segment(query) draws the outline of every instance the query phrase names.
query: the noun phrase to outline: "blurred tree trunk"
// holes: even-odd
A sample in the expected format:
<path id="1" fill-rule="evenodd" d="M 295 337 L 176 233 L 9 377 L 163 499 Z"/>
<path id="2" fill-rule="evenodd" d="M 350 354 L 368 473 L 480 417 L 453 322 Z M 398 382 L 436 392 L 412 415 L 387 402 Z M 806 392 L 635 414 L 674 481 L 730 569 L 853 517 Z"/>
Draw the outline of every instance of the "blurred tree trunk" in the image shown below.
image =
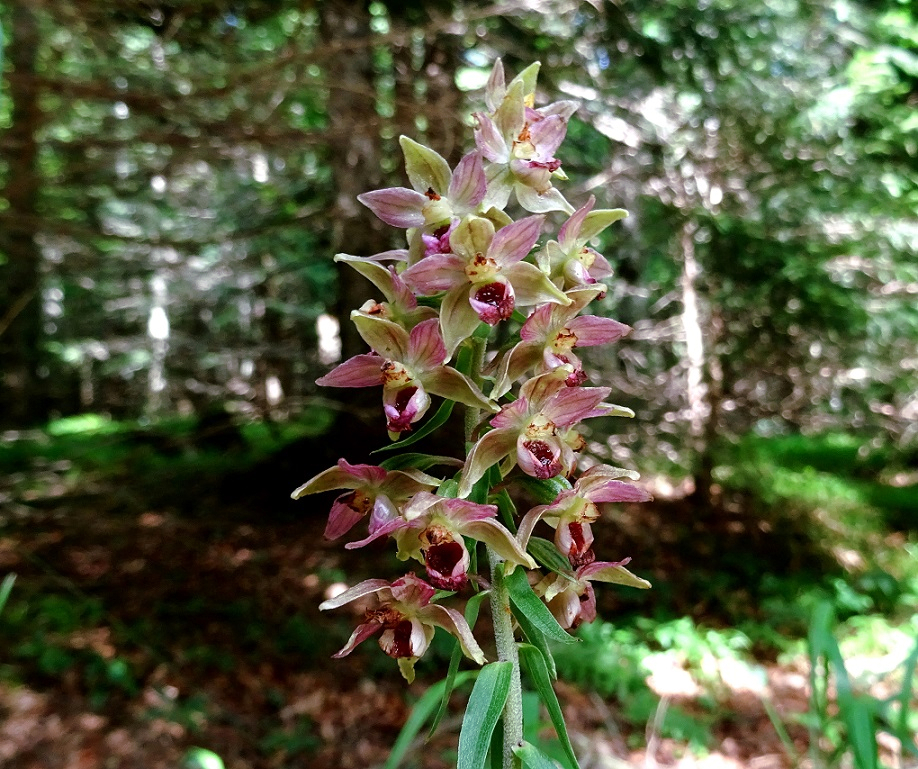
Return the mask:
<path id="1" fill-rule="evenodd" d="M 380 158 L 380 124 L 377 112 L 372 46 L 360 45 L 342 50 L 334 60 L 327 62 L 330 163 L 336 191 L 335 205 L 329 213 L 333 223 L 332 251 L 367 256 L 385 250 L 387 233 L 380 222 L 356 200 L 358 194 L 382 186 Z M 366 346 L 349 320 L 350 312 L 378 294 L 373 286 L 346 265 L 338 265 L 338 293 L 335 311 L 341 325 L 342 357 L 346 359 L 354 355 L 367 352 Z M 326 42 L 367 39 L 371 37 L 370 16 L 365 5 L 342 0 L 328 0 L 321 5 L 322 36 Z"/>
<path id="2" fill-rule="evenodd" d="M 10 426 L 34 424 L 46 420 L 46 381 L 39 376 L 41 361 L 41 252 L 36 240 L 36 204 L 40 184 L 36 135 L 43 119 L 38 92 L 34 85 L 39 34 L 38 25 L 29 0 L 18 0 L 11 7 L 8 58 L 14 70 L 9 77 L 9 92 L 12 105 L 12 123 L 7 135 L 4 163 L 8 169 L 8 176 L 1 194 L 7 203 L 9 220 L 15 224 L 0 231 L 0 249 L 6 261 L 0 264 L 0 359 L 2 366 L 0 377 L 0 423 Z"/>

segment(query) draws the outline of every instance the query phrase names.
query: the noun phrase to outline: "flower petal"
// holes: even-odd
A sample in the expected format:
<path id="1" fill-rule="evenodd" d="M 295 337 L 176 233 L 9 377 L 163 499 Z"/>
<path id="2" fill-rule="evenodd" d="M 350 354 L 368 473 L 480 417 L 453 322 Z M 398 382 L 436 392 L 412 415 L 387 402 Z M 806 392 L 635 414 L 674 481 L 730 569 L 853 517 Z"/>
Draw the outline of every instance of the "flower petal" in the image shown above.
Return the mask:
<path id="1" fill-rule="evenodd" d="M 411 330 L 405 362 L 419 375 L 423 372 L 430 371 L 442 367 L 447 358 L 446 351 L 439 328 L 439 319 L 430 319 L 420 323 Z"/>
<path id="2" fill-rule="evenodd" d="M 404 155 L 406 172 L 413 188 L 420 193 L 424 193 L 430 190 L 439 195 L 447 195 L 451 174 L 447 161 L 436 151 L 421 144 L 406 136 L 402 135 L 398 139 Z"/>
<path id="3" fill-rule="evenodd" d="M 588 315 L 574 318 L 567 324 L 567 328 L 576 335 L 577 340 L 574 346 L 578 347 L 595 346 L 615 342 L 625 336 L 631 331 L 631 327 L 609 318 Z"/>
<path id="4" fill-rule="evenodd" d="M 458 494 L 460 498 L 467 497 L 475 483 L 479 480 L 490 467 L 514 451 L 518 430 L 511 428 L 504 428 L 490 431 L 485 435 L 473 446 L 468 455 L 463 469 Z"/>
<path id="5" fill-rule="evenodd" d="M 420 378 L 425 388 L 432 394 L 470 406 L 495 412 L 499 409 L 493 402 L 486 398 L 476 385 L 467 377 L 451 367 L 441 366 L 439 369 L 421 374 Z"/>
<path id="6" fill-rule="evenodd" d="M 324 611 L 337 608 L 357 599 L 374 593 L 378 593 L 383 590 L 388 590 L 390 586 L 386 580 L 380 579 L 369 579 L 355 585 L 332 598 L 321 603 L 319 607 L 320 611 Z"/>
<path id="7" fill-rule="evenodd" d="M 539 159 L 545 159 L 553 158 L 555 152 L 563 141 L 567 131 L 567 121 L 559 115 L 549 115 L 543 119 L 530 124 L 530 140 L 535 146 Z"/>
<path id="8" fill-rule="evenodd" d="M 474 131 L 474 137 L 477 149 L 485 159 L 494 163 L 502 164 L 507 162 L 509 158 L 509 148 L 493 120 L 488 116 L 482 113 L 474 113 L 477 125 Z"/>
<path id="9" fill-rule="evenodd" d="M 383 377 L 381 367 L 385 361 L 377 354 L 362 354 L 349 359 L 340 364 L 326 375 L 317 379 L 316 383 L 322 386 L 343 387 L 364 387 L 382 384 Z"/>
<path id="10" fill-rule="evenodd" d="M 465 271 L 465 262 L 463 258 L 455 254 L 433 254 L 423 258 L 418 262 L 407 269 L 402 275 L 403 280 L 413 289 L 422 295 L 430 295 L 449 290 L 457 286 L 467 284 L 468 280 Z"/>
<path id="11" fill-rule="evenodd" d="M 542 414 L 560 427 L 564 427 L 574 424 L 582 419 L 605 397 L 609 394 L 611 388 L 601 387 L 575 387 L 562 390 L 541 410 Z"/>
<path id="12" fill-rule="evenodd" d="M 440 315 L 441 330 L 448 357 L 452 356 L 457 346 L 477 329 L 481 321 L 469 303 L 466 285 L 461 285 L 447 293 L 442 300 Z"/>
<path id="13" fill-rule="evenodd" d="M 547 213 L 555 211 L 561 211 L 572 214 L 573 208 L 558 190 L 553 186 L 542 192 L 536 190 L 524 184 L 517 183 L 514 187 L 519 204 L 526 210 L 533 214 Z"/>
<path id="14" fill-rule="evenodd" d="M 510 532 L 498 522 L 491 519 L 472 521 L 463 525 L 461 531 L 463 535 L 485 543 L 507 562 L 523 566 L 530 569 L 536 568 L 536 563 Z"/>
<path id="15" fill-rule="evenodd" d="M 527 262 L 519 262 L 507 268 L 504 273 L 514 287 L 519 305 L 526 306 L 548 302 L 566 305 L 571 302 L 570 298 L 554 285 L 542 271 L 534 265 Z"/>
<path id="16" fill-rule="evenodd" d="M 392 360 L 402 362 L 406 360 L 410 348 L 408 332 L 400 325 L 385 318 L 352 312 L 351 319 L 363 340 L 380 356 L 387 360 Z"/>
<path id="17" fill-rule="evenodd" d="M 505 267 L 520 261 L 528 255 L 539 236 L 545 216 L 530 216 L 515 222 L 500 229 L 494 234 L 488 250 L 488 256 L 496 261 L 500 267 Z"/>
<path id="18" fill-rule="evenodd" d="M 428 197 L 419 192 L 401 187 L 395 187 L 368 192 L 357 196 L 358 200 L 367 207 L 380 219 L 391 226 L 401 228 L 422 227 L 425 223 L 423 208 L 428 201 Z"/>
<path id="19" fill-rule="evenodd" d="M 452 175 L 449 185 L 448 195 L 454 211 L 459 215 L 472 212 L 483 200 L 487 191 L 487 181 L 480 152 L 473 152 L 463 156 Z"/>
<path id="20" fill-rule="evenodd" d="M 586 203 L 575 211 L 561 227 L 558 234 L 558 242 L 564 253 L 569 253 L 576 248 L 578 242 L 581 242 L 580 233 L 585 219 L 595 204 L 595 197 L 591 195 Z"/>
<path id="21" fill-rule="evenodd" d="M 344 647 L 332 656 L 335 659 L 340 659 L 350 654 L 356 646 L 383 629 L 383 625 L 375 622 L 361 624 L 355 629 Z"/>
<path id="22" fill-rule="evenodd" d="M 444 629 L 459 640 L 461 649 L 465 655 L 479 664 L 483 664 L 487 661 L 483 652 L 475 639 L 467 622 L 460 613 L 452 609 L 436 604 L 431 604 L 418 612 L 418 617 L 423 622 Z"/>
<path id="23" fill-rule="evenodd" d="M 628 212 L 623 209 L 598 209 L 590 213 L 585 219 L 579 233 L 579 239 L 581 243 L 586 243 L 604 230 L 613 223 L 628 217 Z"/>
<path id="24" fill-rule="evenodd" d="M 485 170 L 488 189 L 485 199 L 482 203 L 482 208 L 491 208 L 501 211 L 506 207 L 514 187 L 514 179 L 509 167 L 504 161 L 499 163 L 490 163 Z"/>
<path id="25" fill-rule="evenodd" d="M 594 562 L 577 570 L 578 578 L 594 581 L 618 584 L 645 589 L 652 587 L 650 582 L 635 575 L 623 567 L 631 561 L 630 557 L 618 562 Z"/>
<path id="26" fill-rule="evenodd" d="M 369 465 L 352 465 L 343 459 L 339 459 L 337 465 L 321 472 L 296 489 L 290 496 L 294 499 L 298 499 L 303 496 L 338 489 L 352 489 L 366 485 L 375 485 L 380 483 L 386 478 L 386 471 L 382 468 Z"/>

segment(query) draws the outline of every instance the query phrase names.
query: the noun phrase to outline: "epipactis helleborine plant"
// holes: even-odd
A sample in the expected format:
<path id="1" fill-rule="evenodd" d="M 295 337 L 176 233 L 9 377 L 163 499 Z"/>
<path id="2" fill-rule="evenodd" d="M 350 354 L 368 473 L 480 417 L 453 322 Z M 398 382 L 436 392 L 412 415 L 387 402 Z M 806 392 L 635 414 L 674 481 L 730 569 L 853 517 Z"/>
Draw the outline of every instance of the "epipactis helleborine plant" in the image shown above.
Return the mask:
<path id="1" fill-rule="evenodd" d="M 382 386 L 383 416 L 395 449 L 408 446 L 443 424 L 455 402 L 466 406 L 466 446 L 457 446 L 458 458 L 402 453 L 377 465 L 339 463 L 296 488 L 293 497 L 344 489 L 333 504 L 324 535 L 332 540 L 346 535 L 366 518 L 366 530 L 344 547 L 352 549 L 390 538 L 401 560 L 417 560 L 422 578 L 411 572 L 394 581 L 368 579 L 323 602 L 322 611 L 358 601 L 364 617 L 336 657 L 343 657 L 373 634 L 409 682 L 437 627 L 456 637 L 455 664 L 461 654 L 483 667 L 468 706 L 484 710 L 460 736 L 460 766 L 471 766 L 490 751 L 505 769 L 532 763 L 538 749 L 523 742 L 520 673 L 522 659 L 541 697 L 548 703 L 555 695 L 541 672 L 554 670 L 547 641 L 565 639 L 567 630 L 596 618 L 595 581 L 645 588 L 651 584 L 624 568 L 630 559 L 597 561 L 592 530 L 608 504 L 649 501 L 634 472 L 598 464 L 580 473 L 577 458 L 586 444 L 576 427 L 585 419 L 607 415 L 634 416 L 630 410 L 604 402 L 611 388 L 585 385 L 588 377 L 575 349 L 614 343 L 631 330 L 619 321 L 583 313 L 590 303 L 605 294 L 611 265 L 588 243 L 627 213 L 620 209 L 595 209 L 593 196 L 576 211 L 553 184 L 566 178 L 556 155 L 577 105 L 566 100 L 535 108 L 537 62 L 508 82 L 498 59 L 486 84 L 485 111 L 475 113 L 475 148 L 453 168 L 436 151 L 403 136 L 400 141 L 410 186 L 378 190 L 357 196 L 384 223 L 406 230 L 406 247 L 366 257 L 343 254 L 335 256 L 372 282 L 383 296 L 352 311 L 351 318 L 370 351 L 345 361 L 317 381 L 329 387 Z M 490 599 L 497 662 L 489 665 L 472 629 L 482 594 Z M 492 327 L 514 323 L 516 340 L 490 356 L 486 348 Z M 554 238 L 541 239 L 553 211 L 568 215 Z M 514 489 L 542 503 L 518 515 Z M 440 602 L 471 593 L 466 616 Z M 512 197 L 527 214 L 515 220 L 504 210 Z M 563 720 L 552 719 L 574 763 Z M 443 399 L 436 417 L 425 422 L 433 396 Z M 555 530 L 551 540 L 533 536 L 540 526 Z M 451 469 L 448 478 L 427 474 L 437 466 Z M 448 698 L 456 670 L 453 666 L 443 698 Z"/>

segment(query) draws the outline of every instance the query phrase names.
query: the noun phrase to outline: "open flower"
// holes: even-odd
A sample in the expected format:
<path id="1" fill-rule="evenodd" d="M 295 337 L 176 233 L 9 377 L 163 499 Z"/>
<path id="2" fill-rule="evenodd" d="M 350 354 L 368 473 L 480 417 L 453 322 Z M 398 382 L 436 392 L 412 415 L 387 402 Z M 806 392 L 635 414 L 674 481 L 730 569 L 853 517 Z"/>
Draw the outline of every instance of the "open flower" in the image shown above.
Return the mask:
<path id="1" fill-rule="evenodd" d="M 435 593 L 435 589 L 412 573 L 390 583 L 380 579 L 369 579 L 320 604 L 320 610 L 334 609 L 361 598 L 375 594 L 379 603 L 378 607 L 367 611 L 363 622 L 355 630 L 344 647 L 332 657 L 339 658 L 346 656 L 361 642 L 380 632 L 379 645 L 387 655 L 397 659 L 401 672 L 410 684 L 414 678 L 414 664 L 430 645 L 436 627 L 442 628 L 457 638 L 464 654 L 479 664 L 484 664 L 486 659 L 463 616 L 455 610 L 430 602 Z"/>
<path id="2" fill-rule="evenodd" d="M 536 564 L 510 532 L 494 519 L 497 512 L 496 506 L 475 503 L 462 499 L 452 499 L 421 491 L 403 508 L 401 518 L 379 528 L 366 539 L 346 545 L 349 550 L 363 546 L 385 535 L 393 535 L 398 545 L 398 557 L 403 560 L 413 558 L 424 563 L 431 583 L 440 589 L 457 590 L 466 583 L 470 556 L 463 537 L 484 542 L 507 562 L 510 570 L 516 563 L 534 569 Z"/>
<path id="3" fill-rule="evenodd" d="M 448 358 L 435 318 L 422 321 L 409 332 L 397 324 L 383 318 L 354 312 L 351 317 L 362 337 L 372 349 L 373 353 L 358 355 L 342 363 L 326 375 L 317 380 L 318 385 L 340 387 L 360 387 L 383 385 L 383 405 L 390 437 L 397 438 L 400 433 L 411 429 L 411 425 L 421 419 L 429 407 L 432 394 L 478 408 L 497 409 L 466 376 L 444 364 Z"/>
<path id="4" fill-rule="evenodd" d="M 461 341 L 471 335 L 482 321 L 492 325 L 509 318 L 517 305 L 530 305 L 543 302 L 569 303 L 570 299 L 555 287 L 535 265 L 522 261 L 529 253 L 539 236 L 543 217 L 534 215 L 496 230 L 491 220 L 478 216 L 468 216 L 448 235 L 452 253 L 435 253 L 422 259 L 403 272 L 403 279 L 412 289 L 425 296 L 446 291 L 441 307 L 441 328 L 446 347 L 450 354 Z"/>
<path id="5" fill-rule="evenodd" d="M 476 211 L 487 191 L 487 182 L 480 154 L 476 152 L 466 155 L 452 173 L 445 159 L 435 151 L 402 135 L 399 140 L 405 157 L 406 171 L 413 189 L 401 187 L 388 188 L 358 195 L 358 200 L 365 205 L 385 223 L 398 228 L 437 228 L 449 224 L 451 220 Z"/>
<path id="6" fill-rule="evenodd" d="M 586 378 L 581 361 L 571 350 L 575 348 L 600 345 L 615 342 L 631 331 L 630 327 L 612 319 L 589 315 L 577 317 L 580 311 L 605 289 L 602 285 L 572 289 L 566 293 L 572 302 L 568 305 L 546 304 L 537 308 L 520 330 L 521 341 L 504 355 L 496 368 L 495 384 L 490 397 L 498 398 L 509 390 L 513 383 L 532 369 L 537 373 L 544 373 L 563 365 L 573 365 L 573 372 L 567 380 L 569 386 L 581 385 Z"/>
<path id="7" fill-rule="evenodd" d="M 518 399 L 502 408 L 489 422 L 494 429 L 487 433 L 473 446 L 466 460 L 459 489 L 459 496 L 464 497 L 469 494 L 475 482 L 493 465 L 509 457 L 528 475 L 543 479 L 569 473 L 574 466 L 574 451 L 567 439 L 567 428 L 583 419 L 606 414 L 606 408 L 597 408 L 611 390 L 605 387 L 567 387 L 566 380 L 574 369 L 570 366 L 563 366 L 529 380 L 522 385 Z M 502 467 L 505 475 L 509 467 Z"/>
<path id="8" fill-rule="evenodd" d="M 347 493 L 340 495 L 332 505 L 325 534 L 328 539 L 335 539 L 347 533 L 356 523 L 369 514 L 369 532 L 373 533 L 382 526 L 400 517 L 397 509 L 419 491 L 426 491 L 438 486 L 440 481 L 416 469 L 388 471 L 381 467 L 364 464 L 351 465 L 345 459 L 339 459 L 337 465 L 320 473 L 296 489 L 291 495 L 293 499 L 330 490 L 347 489 Z"/>
<path id="9" fill-rule="evenodd" d="M 651 495 L 639 486 L 620 480 L 624 477 L 635 481 L 638 476 L 632 471 L 604 465 L 589 468 L 575 483 L 572 489 L 561 492 L 551 504 L 538 506 L 530 510 L 521 520 L 518 535 L 521 545 L 527 546 L 533 528 L 539 520 L 544 520 L 556 530 L 554 541 L 559 551 L 568 557 L 573 566 L 580 567 L 595 560 L 592 550 L 593 537 L 591 526 L 601 515 L 599 504 L 622 502 L 644 502 L 652 499 Z"/>
<path id="10" fill-rule="evenodd" d="M 475 113 L 477 125 L 475 132 L 476 145 L 489 164 L 487 168 L 488 192 L 485 205 L 504 209 L 511 193 L 515 192 L 518 201 L 523 208 L 535 214 L 559 210 L 571 213 L 574 209 L 552 185 L 552 177 L 566 178 L 560 170 L 561 162 L 553 156 L 566 134 L 568 120 L 578 106 L 573 102 L 558 102 L 543 109 L 533 109 L 534 93 L 539 64 L 532 65 L 505 86 L 502 64 L 497 60 L 486 89 L 486 100 L 490 113 Z"/>
<path id="11" fill-rule="evenodd" d="M 612 268 L 603 256 L 587 245 L 589 241 L 615 222 L 629 216 L 625 209 L 606 209 L 592 210 L 596 200 L 592 195 L 586 204 L 572 214 L 559 231 L 558 241 L 549 240 L 545 247 L 536 254 L 536 260 L 542 270 L 551 277 L 555 284 L 564 289 L 596 283 L 612 275 Z"/>
<path id="12" fill-rule="evenodd" d="M 650 582 L 634 575 L 624 567 L 631 561 L 630 557 L 618 562 L 601 562 L 595 561 L 576 569 L 572 576 L 553 573 L 547 576 L 534 587 L 535 592 L 543 597 L 549 609 L 563 628 L 575 628 L 584 622 L 589 623 L 596 619 L 596 604 L 595 595 L 591 582 L 605 582 L 645 589 L 652 587 Z"/>

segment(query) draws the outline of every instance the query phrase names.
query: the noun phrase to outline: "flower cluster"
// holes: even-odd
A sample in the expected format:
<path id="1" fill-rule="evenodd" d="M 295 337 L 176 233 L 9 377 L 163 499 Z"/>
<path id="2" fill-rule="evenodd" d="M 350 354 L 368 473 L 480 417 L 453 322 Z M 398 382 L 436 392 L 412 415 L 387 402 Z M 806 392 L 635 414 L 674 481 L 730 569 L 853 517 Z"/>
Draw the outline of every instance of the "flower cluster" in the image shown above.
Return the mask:
<path id="1" fill-rule="evenodd" d="M 438 592 L 487 587 L 487 578 L 474 572 L 479 542 L 508 575 L 516 568 L 528 570 L 529 582 L 564 629 L 596 617 L 592 580 L 650 587 L 624 567 L 628 561 L 596 561 L 591 528 L 607 504 L 649 500 L 633 472 L 600 465 L 579 473 L 578 456 L 586 444 L 577 427 L 588 418 L 632 413 L 605 401 L 611 388 L 585 385 L 588 376 L 574 350 L 616 342 L 631 330 L 622 322 L 583 313 L 591 301 L 604 295 L 612 271 L 606 259 L 587 244 L 626 213 L 620 209 L 595 209 L 593 198 L 576 211 L 553 184 L 565 178 L 556 154 L 577 104 L 565 101 L 534 108 L 538 63 L 507 82 L 498 60 L 486 85 L 486 111 L 475 113 L 475 148 L 453 168 L 434 150 L 403 136 L 400 141 L 410 185 L 364 193 L 358 199 L 386 224 L 405 230 L 406 247 L 367 257 L 342 254 L 336 256 L 373 283 L 382 296 L 353 311 L 351 318 L 370 351 L 345 361 L 317 381 L 332 387 L 382 386 L 383 413 L 391 439 L 406 443 L 429 411 L 433 395 L 471 408 L 470 450 L 454 462 L 463 466 L 454 477 L 435 477 L 423 471 L 449 462 L 416 454 L 379 465 L 352 465 L 343 459 L 296 490 L 293 498 L 331 490 L 344 490 L 333 504 L 325 534 L 332 539 L 346 535 L 366 517 L 366 533 L 344 546 L 351 550 L 388 537 L 396 543 L 398 559 L 419 561 L 426 572 L 426 581 L 411 573 L 392 583 L 370 579 L 321 604 L 327 610 L 361 599 L 375 602 L 338 656 L 348 655 L 357 644 L 378 632 L 380 645 L 411 681 L 415 662 L 426 649 L 437 626 L 456 636 L 463 654 L 481 665 L 485 657 L 463 615 L 438 603 Z M 547 497 L 542 486 L 543 503 L 517 518 L 512 502 L 498 513 L 498 501 L 507 499 L 517 480 L 556 481 Z M 538 525 L 554 528 L 554 565 L 543 575 L 529 548 Z M 485 362 L 484 347 L 492 326 L 515 323 L 517 339 Z M 540 240 L 553 211 L 568 216 L 553 239 Z M 505 211 L 513 198 L 526 215 L 515 220 Z"/>

